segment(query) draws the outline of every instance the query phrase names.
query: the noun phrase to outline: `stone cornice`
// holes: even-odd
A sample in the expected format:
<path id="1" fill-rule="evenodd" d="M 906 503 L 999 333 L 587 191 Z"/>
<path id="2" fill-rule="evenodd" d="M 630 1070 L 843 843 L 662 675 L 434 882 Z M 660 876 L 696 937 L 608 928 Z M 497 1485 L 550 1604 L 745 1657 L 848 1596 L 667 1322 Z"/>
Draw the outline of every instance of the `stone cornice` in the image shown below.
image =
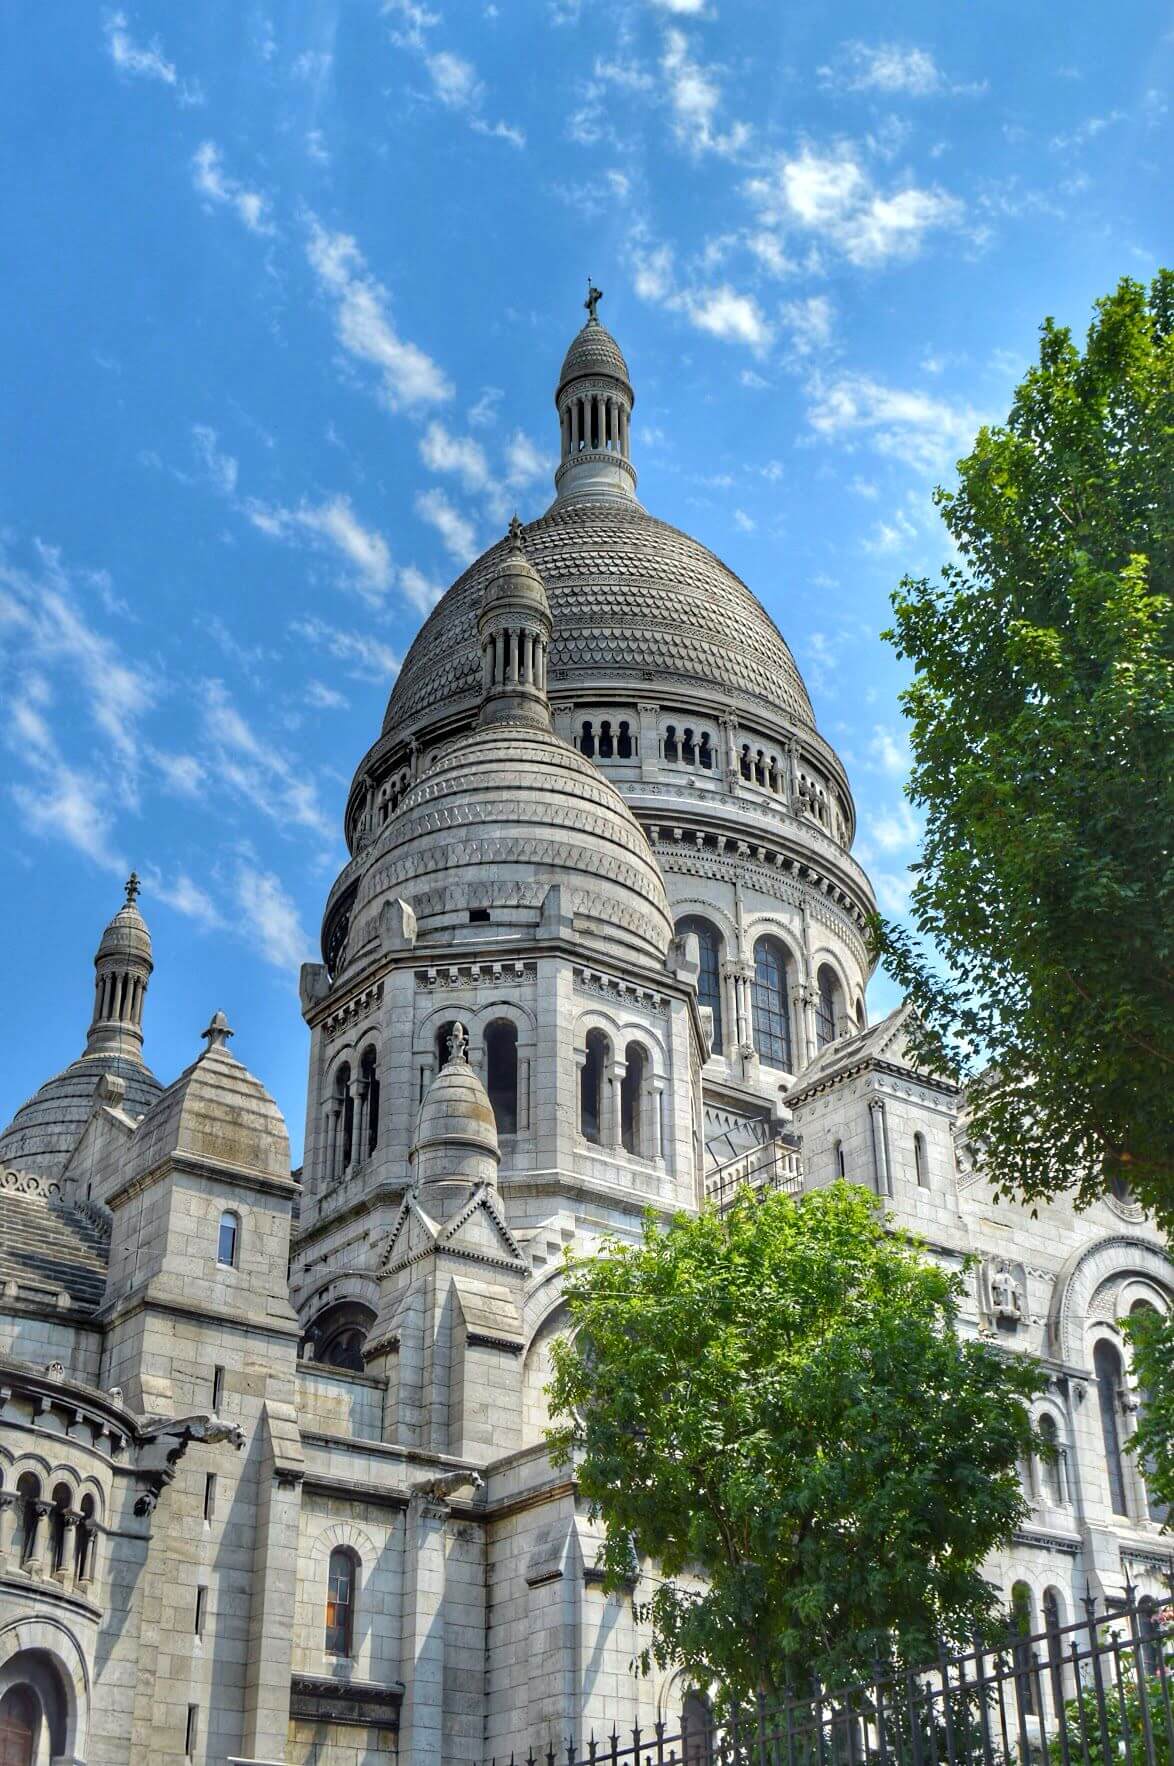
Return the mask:
<path id="1" fill-rule="evenodd" d="M 122 1184 L 106 1198 L 106 1205 L 113 1210 L 174 1174 L 183 1177 L 210 1177 L 216 1183 L 231 1178 L 234 1188 L 291 1200 L 299 1188 L 291 1178 L 276 1178 L 257 1172 L 250 1171 L 204 1155 L 197 1157 L 172 1149 L 155 1165 Z"/>

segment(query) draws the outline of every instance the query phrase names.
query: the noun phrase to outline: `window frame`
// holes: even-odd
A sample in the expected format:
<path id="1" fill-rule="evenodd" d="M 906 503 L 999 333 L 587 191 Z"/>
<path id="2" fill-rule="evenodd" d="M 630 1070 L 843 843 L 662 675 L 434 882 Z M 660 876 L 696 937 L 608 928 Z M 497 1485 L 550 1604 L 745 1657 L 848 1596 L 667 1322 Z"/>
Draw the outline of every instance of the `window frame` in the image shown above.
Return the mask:
<path id="1" fill-rule="evenodd" d="M 219 1216 L 216 1261 L 217 1267 L 237 1270 L 240 1266 L 240 1251 L 243 1232 L 242 1216 L 234 1209 L 224 1209 Z M 231 1248 L 229 1257 L 223 1256 L 226 1227 L 231 1231 Z"/>
<path id="2" fill-rule="evenodd" d="M 337 1660 L 354 1660 L 355 1615 L 362 1562 L 354 1548 L 348 1545 L 334 1546 L 329 1555 L 327 1567 L 327 1591 L 325 1607 L 323 1653 Z M 335 1562 L 346 1562 L 349 1571 L 345 1599 L 340 1601 L 335 1592 Z M 342 1647 L 332 1647 L 331 1633 L 341 1634 Z M 340 1607 L 344 1615 L 340 1623 L 338 1616 Z"/>

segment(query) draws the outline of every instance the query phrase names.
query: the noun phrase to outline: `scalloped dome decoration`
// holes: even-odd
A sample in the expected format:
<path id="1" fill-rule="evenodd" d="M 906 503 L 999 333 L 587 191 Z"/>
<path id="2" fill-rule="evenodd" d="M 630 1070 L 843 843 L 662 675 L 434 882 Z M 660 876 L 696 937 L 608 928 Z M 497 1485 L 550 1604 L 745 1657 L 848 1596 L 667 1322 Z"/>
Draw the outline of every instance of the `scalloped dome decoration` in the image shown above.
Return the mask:
<path id="1" fill-rule="evenodd" d="M 705 546 L 633 504 L 598 505 L 561 502 L 524 530 L 527 556 L 545 582 L 554 623 L 547 676 L 552 689 L 627 677 L 632 683 L 676 681 L 701 687 L 719 701 L 732 698 L 759 703 L 795 725 L 815 728 L 814 714 L 797 665 L 781 633 L 748 587 Z M 478 701 L 482 675 L 476 621 L 484 589 L 500 566 L 502 544 L 488 550 L 456 581 L 427 619 L 408 652 L 391 695 L 383 727 L 385 733 L 409 728 Z"/>
<path id="2" fill-rule="evenodd" d="M 472 730 L 443 748 L 430 770 L 411 788 L 372 848 L 351 912 L 348 949 L 355 954 L 376 934 L 382 903 L 396 895 L 410 899 L 424 931 L 431 920 L 465 919 L 467 878 L 475 877 L 482 890 L 490 880 L 495 912 L 511 906 L 535 929 L 550 887 L 563 884 L 580 894 L 581 934 L 614 943 L 617 936 L 644 960 L 662 961 L 674 932 L 662 875 L 643 832 L 619 791 L 587 760 L 552 732 L 526 725 L 500 724 Z"/>
<path id="3" fill-rule="evenodd" d="M 573 338 L 563 362 L 558 385 L 559 392 L 572 379 L 601 375 L 619 378 L 631 393 L 630 375 L 624 357 L 612 334 L 593 316 Z"/>

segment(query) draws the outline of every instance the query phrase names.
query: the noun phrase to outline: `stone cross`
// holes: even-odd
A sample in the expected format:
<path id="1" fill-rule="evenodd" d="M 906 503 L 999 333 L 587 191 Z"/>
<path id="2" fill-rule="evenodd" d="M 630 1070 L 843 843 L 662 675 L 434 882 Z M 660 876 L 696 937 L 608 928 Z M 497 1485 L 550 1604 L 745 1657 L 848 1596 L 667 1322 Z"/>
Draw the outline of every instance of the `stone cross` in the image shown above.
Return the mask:
<path id="1" fill-rule="evenodd" d="M 136 901 L 141 889 L 140 879 L 133 870 L 125 885 L 126 900 L 128 904 L 133 905 Z"/>
<path id="2" fill-rule="evenodd" d="M 598 303 L 603 297 L 603 291 L 594 286 L 589 276 L 588 281 L 588 295 L 584 304 L 589 314 L 589 320 L 594 322 L 597 318 L 597 310 Z"/>

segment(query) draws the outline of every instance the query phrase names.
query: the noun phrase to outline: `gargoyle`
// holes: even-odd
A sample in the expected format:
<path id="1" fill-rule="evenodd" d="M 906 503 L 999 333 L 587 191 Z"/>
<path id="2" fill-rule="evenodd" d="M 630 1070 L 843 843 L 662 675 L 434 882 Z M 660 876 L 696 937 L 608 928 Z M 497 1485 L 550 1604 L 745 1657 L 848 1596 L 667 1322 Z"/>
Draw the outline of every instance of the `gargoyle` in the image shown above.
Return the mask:
<path id="1" fill-rule="evenodd" d="M 239 1425 L 222 1421 L 203 1413 L 177 1418 L 153 1417 L 146 1420 L 140 1436 L 141 1450 L 136 1472 L 149 1486 L 134 1503 L 134 1513 L 139 1516 L 152 1514 L 162 1490 L 174 1480 L 177 1466 L 192 1441 L 208 1446 L 228 1441 L 239 1451 L 244 1447 L 244 1434 Z"/>
<path id="2" fill-rule="evenodd" d="M 456 1470 L 418 1481 L 411 1486 L 409 1495 L 431 1501 L 444 1501 L 458 1490 L 469 1485 L 476 1490 L 483 1486 L 483 1478 L 475 1471 Z"/>

